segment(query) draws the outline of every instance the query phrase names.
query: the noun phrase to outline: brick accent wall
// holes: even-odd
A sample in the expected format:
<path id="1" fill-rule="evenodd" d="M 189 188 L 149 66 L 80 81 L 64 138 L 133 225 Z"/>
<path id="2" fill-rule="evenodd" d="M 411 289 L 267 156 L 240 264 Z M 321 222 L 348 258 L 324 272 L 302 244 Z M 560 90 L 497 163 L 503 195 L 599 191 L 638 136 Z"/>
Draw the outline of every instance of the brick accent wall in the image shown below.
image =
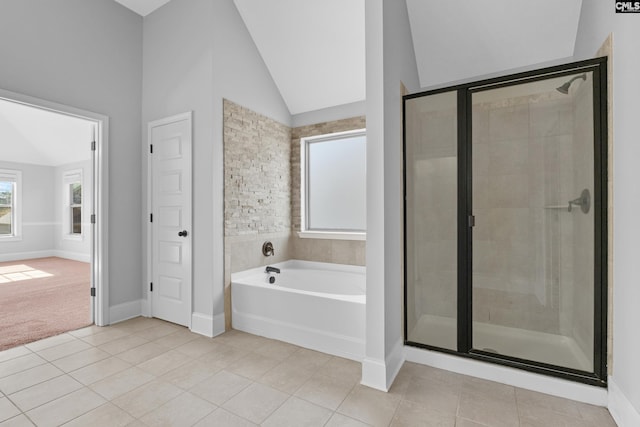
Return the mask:
<path id="1" fill-rule="evenodd" d="M 290 230 L 291 190 L 291 181 L 289 165 L 291 128 L 232 102 L 224 99 L 224 165 L 225 187 L 224 192 L 225 214 L 225 236 L 254 235 L 266 233 L 284 232 Z"/>

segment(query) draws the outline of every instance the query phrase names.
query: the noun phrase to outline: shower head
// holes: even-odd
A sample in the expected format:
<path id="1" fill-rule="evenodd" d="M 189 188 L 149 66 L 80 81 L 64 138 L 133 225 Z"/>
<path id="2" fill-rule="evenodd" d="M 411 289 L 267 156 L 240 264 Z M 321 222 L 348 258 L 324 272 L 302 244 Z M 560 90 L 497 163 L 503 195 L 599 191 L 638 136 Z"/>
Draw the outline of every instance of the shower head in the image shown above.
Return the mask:
<path id="1" fill-rule="evenodd" d="M 577 80 L 578 79 L 582 79 L 586 81 L 586 74 L 582 74 L 574 77 L 559 87 L 555 89 L 561 93 L 565 94 L 569 94 L 569 89 L 573 81 Z"/>

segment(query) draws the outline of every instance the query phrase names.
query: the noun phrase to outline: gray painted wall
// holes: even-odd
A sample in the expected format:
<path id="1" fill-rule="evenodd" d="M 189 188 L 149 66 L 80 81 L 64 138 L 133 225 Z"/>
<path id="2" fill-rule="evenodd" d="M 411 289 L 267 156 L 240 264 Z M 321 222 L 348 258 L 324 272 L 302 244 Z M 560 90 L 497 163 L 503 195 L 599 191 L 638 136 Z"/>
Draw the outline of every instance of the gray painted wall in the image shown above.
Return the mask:
<path id="1" fill-rule="evenodd" d="M 5 255 L 32 253 L 51 250 L 53 245 L 54 213 L 52 207 L 54 203 L 54 184 L 53 180 L 54 172 L 54 167 L 0 161 L 0 169 L 18 170 L 22 172 L 22 200 L 18 202 L 21 204 L 22 230 L 22 240 L 14 241 L 0 241 L 0 259 Z"/>
<path id="2" fill-rule="evenodd" d="M 220 316 L 224 313 L 223 238 L 223 97 L 287 125 L 291 124 L 291 117 L 232 0 L 174 0 L 144 18 L 143 143 L 142 175 L 144 195 L 146 201 L 146 122 L 190 110 L 194 111 L 194 161 L 193 166 L 194 192 L 193 245 L 194 312 L 210 316 Z"/>
<path id="3" fill-rule="evenodd" d="M 0 70 L 0 88 L 106 115 L 110 118 L 109 141 L 109 281 L 111 306 L 140 299 L 141 294 L 141 235 L 139 221 L 141 215 L 140 168 L 140 144 L 142 59 L 142 18 L 112 0 L 62 0 L 50 1 L 28 0 L 3 0 L 0 16 L 0 56 L 2 63 Z"/>
<path id="4" fill-rule="evenodd" d="M 640 228 L 637 219 L 637 213 L 640 209 L 640 189 L 637 184 L 638 160 L 640 156 L 640 146 L 638 142 L 638 112 L 640 108 L 640 79 L 640 57 L 638 53 L 638 41 L 640 37 L 640 22 L 636 14 L 615 14 L 613 2 L 604 2 L 600 0 L 583 0 L 575 50 L 576 59 L 592 58 L 609 33 L 613 33 L 614 57 L 613 72 L 614 89 L 613 98 L 613 132 L 615 137 L 613 159 L 614 164 L 613 179 L 614 204 L 613 209 L 614 234 L 612 247 L 614 259 L 613 278 L 613 379 L 635 409 L 638 421 L 640 417 L 640 364 L 637 359 L 640 349 L 637 327 L 640 323 L 640 312 L 637 307 L 640 300 L 640 288 L 637 281 L 640 276 L 640 264 L 637 259 Z"/>

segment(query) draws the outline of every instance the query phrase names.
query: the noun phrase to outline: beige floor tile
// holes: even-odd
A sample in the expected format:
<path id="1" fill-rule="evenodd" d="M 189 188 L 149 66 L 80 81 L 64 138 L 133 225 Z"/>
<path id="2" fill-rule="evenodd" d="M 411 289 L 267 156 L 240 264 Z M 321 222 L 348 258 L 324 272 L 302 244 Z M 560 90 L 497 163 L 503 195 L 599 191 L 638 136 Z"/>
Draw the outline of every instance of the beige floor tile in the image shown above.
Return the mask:
<path id="1" fill-rule="evenodd" d="M 441 412 L 426 409 L 421 405 L 408 401 L 401 401 L 398 407 L 391 423 L 391 427 L 452 427 L 456 426 L 456 418 L 455 414 L 448 414 Z"/>
<path id="2" fill-rule="evenodd" d="M 468 377 L 463 380 L 461 390 L 462 392 L 473 393 L 484 395 L 489 395 L 498 399 L 504 399 L 510 402 L 515 399 L 515 387 L 499 383 L 478 378 Z"/>
<path id="3" fill-rule="evenodd" d="M 61 370 L 49 363 L 37 366 L 24 371 L 19 372 L 10 376 L 0 379 L 0 390 L 6 395 L 8 395 L 64 374 Z"/>
<path id="4" fill-rule="evenodd" d="M 191 332 L 187 330 L 178 330 L 159 338 L 153 340 L 153 342 L 161 346 L 168 348 L 173 349 L 187 343 L 195 340 L 201 337 L 197 334 Z"/>
<path id="5" fill-rule="evenodd" d="M 470 378 L 470 377 L 456 373 L 428 366 L 410 362 L 405 362 L 402 367 L 399 374 L 405 374 L 413 378 L 417 377 L 429 380 L 436 380 L 441 383 L 456 387 L 457 386 L 461 386 L 464 380 Z"/>
<path id="6" fill-rule="evenodd" d="M 223 404 L 223 408 L 254 423 L 260 424 L 280 406 L 288 399 L 288 395 L 265 385 L 254 383 Z"/>
<path id="7" fill-rule="evenodd" d="M 357 385 L 347 397 L 338 409 L 339 413 L 343 414 L 374 426 L 388 426 L 393 417 L 400 400 L 398 396 L 391 395 L 365 386 Z"/>
<path id="8" fill-rule="evenodd" d="M 117 357 L 125 361 L 134 365 L 144 362 L 161 354 L 167 351 L 167 349 L 151 342 L 149 342 L 139 346 L 118 354 Z"/>
<path id="9" fill-rule="evenodd" d="M 250 351 L 240 348 L 216 343 L 212 350 L 199 357 L 199 360 L 207 363 L 212 362 L 224 367 L 225 367 L 247 355 Z"/>
<path id="10" fill-rule="evenodd" d="M 81 338 L 84 342 L 88 343 L 94 346 L 99 346 L 123 337 L 128 335 L 128 333 L 124 331 L 118 329 L 112 328 L 104 328 L 102 332 L 97 333 L 89 335 L 85 337 Z"/>
<path id="11" fill-rule="evenodd" d="M 164 353 L 138 365 L 139 368 L 156 376 L 160 376 L 168 372 L 185 364 L 192 362 L 192 359 L 182 353 L 172 350 L 170 350 Z"/>
<path id="12" fill-rule="evenodd" d="M 342 378 L 331 377 L 324 375 L 316 374 L 310 379 L 299 389 L 295 393 L 295 395 L 308 401 L 332 410 L 333 411 L 337 409 L 349 394 L 356 384 L 350 377 Z"/>
<path id="13" fill-rule="evenodd" d="M 404 395 L 404 399 L 418 404 L 429 410 L 441 412 L 446 414 L 455 415 L 458 407 L 460 392 L 460 387 L 459 385 L 440 382 L 436 379 L 430 380 L 419 377 L 415 377 L 410 380 L 406 388 Z"/>
<path id="14" fill-rule="evenodd" d="M 111 357 L 71 372 L 70 375 L 85 385 L 89 385 L 122 371 L 130 368 L 131 364 L 127 363 L 116 357 Z"/>
<path id="15" fill-rule="evenodd" d="M 208 379 L 221 370 L 222 368 L 213 363 L 206 363 L 198 361 L 192 361 L 188 363 L 168 372 L 160 377 L 161 380 L 169 382 L 185 390 L 189 390 L 199 383 Z"/>
<path id="16" fill-rule="evenodd" d="M 175 325 L 165 322 L 165 323 L 153 326 L 137 333 L 136 334 L 148 340 L 152 341 L 165 336 L 181 330 L 188 331 L 186 328 Z"/>
<path id="17" fill-rule="evenodd" d="M 252 351 L 263 346 L 269 342 L 269 339 L 259 336 L 250 334 L 236 330 L 231 330 L 216 337 L 216 341 L 249 351 Z"/>
<path id="18" fill-rule="evenodd" d="M 458 427 L 487 427 L 486 425 L 475 422 L 464 418 L 458 417 L 457 417 L 455 426 Z"/>
<path id="19" fill-rule="evenodd" d="M 21 412 L 9 399 L 5 397 L 0 397 L 0 422 L 5 421 L 16 416 L 20 414 Z"/>
<path id="20" fill-rule="evenodd" d="M 325 427 L 366 427 L 370 425 L 338 413 L 334 413 L 330 419 L 325 425 Z"/>
<path id="21" fill-rule="evenodd" d="M 218 407 L 194 395 L 187 392 L 180 395 L 149 413 L 141 418 L 141 421 L 150 426 L 191 426 L 209 414 Z"/>
<path id="22" fill-rule="evenodd" d="M 148 318 L 140 316 L 132 319 L 117 323 L 110 327 L 125 331 L 129 333 L 136 333 L 148 328 L 161 324 L 161 321 L 152 318 Z"/>
<path id="23" fill-rule="evenodd" d="M 253 352 L 270 358 L 275 359 L 282 361 L 290 356 L 295 352 L 300 349 L 300 347 L 287 343 L 275 340 L 267 340 L 263 345 L 253 349 Z"/>
<path id="24" fill-rule="evenodd" d="M 515 391 L 518 405 L 526 405 L 549 410 L 574 417 L 579 418 L 581 417 L 579 407 L 577 402 L 570 400 L 537 392 L 518 388 Z"/>
<path id="25" fill-rule="evenodd" d="M 559 427 L 601 427 L 601 425 L 581 418 L 568 415 L 557 412 L 537 406 L 532 406 L 525 404 L 520 404 L 518 407 L 521 427 L 546 427 L 550 426 Z"/>
<path id="26" fill-rule="evenodd" d="M 138 335 L 127 335 L 122 337 L 104 344 L 98 346 L 98 348 L 112 355 L 115 355 L 140 346 L 150 341 Z"/>
<path id="27" fill-rule="evenodd" d="M 63 370 L 65 372 L 70 372 L 110 357 L 110 354 L 99 349 L 93 347 L 88 349 L 53 361 L 52 364 Z"/>
<path id="28" fill-rule="evenodd" d="M 47 362 L 36 354 L 32 353 L 10 359 L 0 363 L 0 379 L 16 373 L 27 370 L 36 366 L 41 365 Z"/>
<path id="29" fill-rule="evenodd" d="M 257 425 L 249 421 L 227 411 L 221 408 L 219 408 L 193 426 L 196 427 L 257 427 Z"/>
<path id="30" fill-rule="evenodd" d="M 143 385 L 153 380 L 154 376 L 135 367 L 132 367 L 96 382 L 89 386 L 90 388 L 97 393 L 109 400 L 111 400 Z"/>
<path id="31" fill-rule="evenodd" d="M 67 375 L 62 375 L 20 391 L 10 395 L 11 400 L 24 412 L 25 412 L 82 388 L 82 384 Z"/>
<path id="32" fill-rule="evenodd" d="M 483 424 L 489 425 L 493 427 L 511 427 L 518 425 L 518 411 L 516 406 L 515 395 L 511 398 L 500 395 L 483 394 L 467 390 L 463 390 L 461 394 L 457 415 L 464 418 Z"/>
<path id="33" fill-rule="evenodd" d="M 5 350 L 0 352 L 0 363 L 9 360 L 22 356 L 28 355 L 33 353 L 29 349 L 24 346 L 18 346 L 20 347 L 15 347 L 11 349 Z"/>
<path id="34" fill-rule="evenodd" d="M 222 370 L 211 377 L 199 383 L 189 390 L 190 392 L 211 402 L 217 405 L 221 405 L 228 400 L 250 385 L 251 381 L 244 377 Z"/>
<path id="35" fill-rule="evenodd" d="M 616 424 L 607 408 L 591 405 L 584 403 L 578 403 L 578 407 L 582 418 L 592 422 L 599 426 L 606 427 L 616 427 Z"/>
<path id="36" fill-rule="evenodd" d="M 3 422 L 0 422 L 0 427 L 32 427 L 34 424 L 23 414 L 20 415 L 15 417 L 7 420 Z"/>
<path id="37" fill-rule="evenodd" d="M 27 344 L 24 346 L 32 351 L 37 352 L 43 350 L 47 348 L 58 346 L 58 345 L 77 340 L 76 337 L 68 333 L 64 333 Z"/>
<path id="38" fill-rule="evenodd" d="M 100 406 L 107 402 L 103 398 L 90 390 L 83 388 L 34 409 L 25 414 L 39 427 L 58 426 Z"/>
<path id="39" fill-rule="evenodd" d="M 53 361 L 78 352 L 91 348 L 90 344 L 74 338 L 73 340 L 59 345 L 40 350 L 36 352 L 39 356 L 48 361 Z"/>
<path id="40" fill-rule="evenodd" d="M 224 369 L 255 381 L 261 377 L 268 371 L 281 363 L 279 360 L 270 358 L 256 353 L 250 353 L 245 356 L 230 364 Z"/>
<path id="41" fill-rule="evenodd" d="M 296 397 L 291 397 L 263 422 L 261 425 L 265 427 L 320 427 L 324 426 L 331 416 L 333 412 L 330 410 L 316 405 Z"/>
<path id="42" fill-rule="evenodd" d="M 289 394 L 293 394 L 307 381 L 311 378 L 314 372 L 314 369 L 302 368 L 289 365 L 286 360 L 277 366 L 266 372 L 258 381 L 271 387 Z"/>
<path id="43" fill-rule="evenodd" d="M 212 351 L 220 348 L 220 344 L 219 344 L 212 339 L 206 338 L 197 338 L 199 339 L 192 340 L 186 343 L 175 348 L 175 350 L 193 358 L 198 358 Z"/>
<path id="44" fill-rule="evenodd" d="M 93 325 L 73 331 L 67 332 L 71 335 L 72 335 L 77 338 L 81 338 L 94 334 L 99 333 L 104 331 L 104 327 L 96 326 L 97 325 Z"/>
<path id="45" fill-rule="evenodd" d="M 128 392 L 112 400 L 112 403 L 124 410 L 136 418 L 139 418 L 173 399 L 184 391 L 171 384 L 160 381 L 152 381 Z"/>
<path id="46" fill-rule="evenodd" d="M 95 427 L 120 427 L 129 426 L 135 419 L 130 415 L 121 409 L 111 403 L 106 403 L 87 413 L 70 421 L 63 426 L 66 427 L 84 427 L 88 426 Z"/>
<path id="47" fill-rule="evenodd" d="M 286 361 L 290 366 L 294 366 L 302 368 L 306 368 L 314 370 L 314 373 L 329 361 L 332 357 L 332 356 L 312 350 L 301 348 L 291 355 Z"/>
<path id="48" fill-rule="evenodd" d="M 345 379 L 349 379 L 354 382 L 360 382 L 362 371 L 362 364 L 358 362 L 334 356 L 318 370 L 318 373 L 324 375 L 336 378 Z"/>

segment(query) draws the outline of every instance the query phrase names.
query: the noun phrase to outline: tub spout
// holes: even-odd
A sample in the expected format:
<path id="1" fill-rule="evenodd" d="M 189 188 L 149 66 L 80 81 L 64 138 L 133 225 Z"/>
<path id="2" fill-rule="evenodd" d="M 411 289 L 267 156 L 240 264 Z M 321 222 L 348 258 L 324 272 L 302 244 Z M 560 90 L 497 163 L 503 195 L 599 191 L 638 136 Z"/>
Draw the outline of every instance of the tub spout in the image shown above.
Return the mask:
<path id="1" fill-rule="evenodd" d="M 268 273 L 280 273 L 280 269 L 275 267 L 269 266 L 267 266 L 265 272 Z"/>

